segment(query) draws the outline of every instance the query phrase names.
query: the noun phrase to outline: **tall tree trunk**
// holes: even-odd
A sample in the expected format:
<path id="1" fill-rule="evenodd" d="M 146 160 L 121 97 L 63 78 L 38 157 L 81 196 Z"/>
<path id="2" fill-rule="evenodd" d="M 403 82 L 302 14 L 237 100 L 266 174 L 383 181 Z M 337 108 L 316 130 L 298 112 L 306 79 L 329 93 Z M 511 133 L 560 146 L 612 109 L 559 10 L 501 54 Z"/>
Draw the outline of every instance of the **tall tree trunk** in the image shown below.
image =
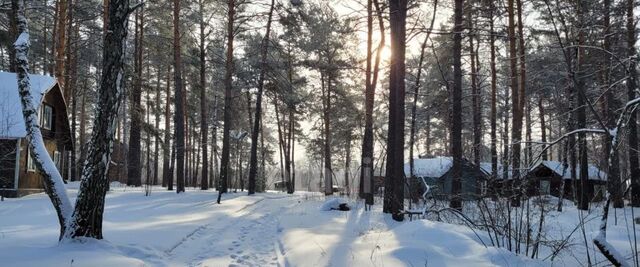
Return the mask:
<path id="1" fill-rule="evenodd" d="M 62 83 L 64 91 L 64 97 L 66 101 L 71 101 L 71 100 L 75 93 L 75 89 L 72 84 L 69 83 L 70 79 L 73 79 L 71 71 L 71 64 L 73 51 L 70 50 L 74 49 L 71 47 L 72 43 L 73 29 L 73 18 L 74 0 L 66 0 L 66 5 L 67 15 L 65 29 L 66 33 L 64 37 L 64 46 L 63 54 L 64 52 L 63 76 L 64 78 Z"/>
<path id="2" fill-rule="evenodd" d="M 131 121 L 128 153 L 127 156 L 127 186 L 141 186 L 141 132 L 143 113 L 144 112 L 141 105 L 142 83 L 142 62 L 144 18 L 143 9 L 139 9 L 135 15 L 135 46 L 134 61 L 135 81 L 131 93 Z"/>
<path id="3" fill-rule="evenodd" d="M 373 123 L 373 109 L 375 97 L 375 92 L 379 69 L 381 51 L 385 44 L 384 21 L 378 0 L 368 1 L 368 39 L 367 58 L 368 70 L 365 74 L 367 79 L 365 91 L 365 124 L 364 135 L 362 145 L 360 183 L 360 189 L 361 197 L 365 199 L 365 204 L 369 205 L 373 205 L 374 201 L 373 195 L 374 185 L 373 177 L 374 171 L 374 146 Z M 371 60 L 372 48 L 369 43 L 372 42 L 371 37 L 373 33 L 373 22 L 372 3 L 375 7 L 378 20 L 380 35 L 380 39 L 373 68 L 373 73 L 371 73 Z"/>
<path id="4" fill-rule="evenodd" d="M 491 159 L 491 179 L 495 181 L 498 177 L 498 165 L 497 142 L 497 81 L 496 58 L 495 35 L 496 35 L 494 27 L 494 14 L 495 6 L 494 1 L 489 1 L 490 3 L 489 10 L 490 40 L 490 54 L 491 84 L 491 104 L 490 123 L 491 131 L 490 135 L 491 141 L 490 149 Z"/>
<path id="5" fill-rule="evenodd" d="M 235 0 L 228 0 L 227 27 L 227 43 L 224 86 L 225 85 L 223 125 L 223 144 L 220 168 L 220 188 L 217 202 L 220 203 L 222 193 L 226 193 L 228 185 L 227 184 L 229 177 L 230 133 L 231 126 L 232 98 L 232 80 L 234 68 L 233 64 L 233 45 L 235 33 L 234 32 L 235 4 Z"/>
<path id="6" fill-rule="evenodd" d="M 78 94 L 77 86 L 78 74 L 77 76 L 78 52 L 79 25 L 74 25 L 76 26 L 69 30 L 75 40 L 73 42 L 69 41 L 69 51 L 67 56 L 69 64 L 68 65 L 67 71 L 69 79 L 68 86 L 72 94 L 72 98 L 71 124 L 71 139 L 73 146 L 70 151 L 69 164 L 71 165 L 64 171 L 72 170 L 70 174 L 69 174 L 72 181 L 76 181 L 78 176 L 76 171 L 78 167 L 76 155 L 77 142 L 76 136 L 77 122 L 76 117 L 78 112 L 77 111 Z M 70 99 L 66 99 L 67 102 L 71 101 Z M 72 42 L 74 46 L 70 46 Z M 72 9 L 71 5 L 69 9 Z"/>
<path id="7" fill-rule="evenodd" d="M 389 84 L 390 88 L 389 97 L 389 116 L 387 144 L 387 160 L 385 178 L 385 187 L 383 212 L 387 213 L 391 213 L 394 220 L 401 221 L 405 218 L 402 212 L 404 208 L 404 182 L 405 178 L 403 164 L 404 166 L 404 138 L 405 116 L 405 64 L 407 0 L 390 0 L 390 28 L 391 50 L 392 56 L 390 60 L 390 77 Z"/>
<path id="8" fill-rule="evenodd" d="M 324 147 L 323 151 L 324 165 L 324 191 L 325 195 L 333 195 L 333 181 L 332 177 L 333 173 L 332 166 L 331 141 L 331 122 L 330 118 L 331 112 L 331 93 L 332 75 L 329 73 L 325 73 L 324 77 L 327 80 L 323 82 L 324 86 L 321 86 L 323 90 L 323 127 Z"/>
<path id="9" fill-rule="evenodd" d="M 344 175 L 345 191 L 348 197 L 350 194 L 350 185 L 349 181 L 350 175 L 351 152 L 351 144 L 352 142 L 351 137 L 351 133 L 350 132 L 348 137 L 347 135 L 347 139 L 345 149 L 345 164 Z"/>
<path id="10" fill-rule="evenodd" d="M 174 125 L 175 129 L 174 144 L 176 152 L 176 169 L 177 193 L 184 192 L 185 190 L 185 135 L 185 122 L 184 120 L 185 116 L 183 95 L 182 72 L 181 47 L 180 38 L 181 40 L 180 29 L 180 0 L 174 0 L 173 11 L 173 44 L 174 70 L 175 104 Z"/>
<path id="11" fill-rule="evenodd" d="M 168 66 L 167 69 L 165 100 L 166 100 L 165 105 L 164 122 L 165 120 L 163 147 L 163 187 L 166 186 L 169 191 L 173 191 L 173 175 L 171 171 L 170 163 L 171 137 L 170 128 L 171 130 L 170 122 L 171 122 L 170 118 L 171 110 L 170 104 L 171 94 L 171 66 Z"/>
<path id="12" fill-rule="evenodd" d="M 468 17 L 466 18 L 470 32 L 468 37 L 469 41 L 470 64 L 471 78 L 471 82 L 473 118 L 473 161 L 476 168 L 480 169 L 482 143 L 481 142 L 482 135 L 481 128 L 482 120 L 480 104 L 481 99 L 480 90 L 478 83 L 478 67 L 479 63 L 477 60 L 476 47 L 474 44 L 475 32 L 473 15 L 475 11 L 473 8 L 473 3 L 468 3 Z"/>
<path id="13" fill-rule="evenodd" d="M 204 0 L 199 0 L 200 20 L 200 42 L 199 46 L 200 50 L 200 82 L 201 90 L 200 94 L 201 110 L 201 123 L 200 127 L 202 146 L 202 156 L 203 160 L 202 169 L 202 174 L 201 189 L 206 191 L 209 187 L 208 158 L 208 127 L 206 87 L 205 76 L 206 67 L 205 33 L 204 8 Z"/>
<path id="14" fill-rule="evenodd" d="M 628 145 L 629 163 L 631 182 L 631 205 L 635 207 L 640 207 L 640 163 L 638 159 L 637 117 L 637 113 L 633 112 L 628 123 L 629 130 Z M 636 54 L 635 46 L 636 42 L 636 37 L 634 17 L 634 0 L 627 0 L 627 54 L 629 59 L 627 85 L 628 100 L 631 100 L 636 98 L 635 90 L 637 85 Z"/>
<path id="15" fill-rule="evenodd" d="M 451 115 L 452 113 L 450 138 L 451 146 L 451 154 L 453 158 L 453 164 L 451 170 L 451 176 L 452 178 L 450 207 L 458 210 L 462 209 L 461 191 L 462 191 L 462 140 L 462 90 L 461 47 L 463 24 L 463 12 L 464 0 L 455 0 L 454 10 L 453 59 L 453 67 L 454 71 L 453 80 Z"/>
<path id="16" fill-rule="evenodd" d="M 64 82 L 65 81 L 64 77 L 65 53 L 66 45 L 67 6 L 67 0 L 57 0 L 56 9 L 57 7 L 56 16 L 56 35 L 54 39 L 56 44 L 55 49 L 55 67 L 54 71 L 56 79 L 58 80 L 59 84 L 63 90 L 65 96 L 67 96 L 67 91 Z"/>
<path id="17" fill-rule="evenodd" d="M 611 162 L 606 165 L 611 167 L 607 171 L 608 190 L 610 193 L 614 208 L 624 208 L 624 203 L 622 193 L 622 186 L 620 182 L 620 178 L 619 155 L 617 149 L 614 149 L 611 155 Z M 610 75 L 611 59 L 609 55 L 604 62 L 604 71 L 602 77 L 605 90 L 605 99 L 603 102 L 603 112 L 605 116 L 607 127 L 610 131 L 616 127 L 615 108 L 615 101 L 616 101 L 613 90 L 609 87 L 611 84 Z M 611 0 L 604 0 L 604 12 L 603 25 L 604 29 L 603 38 L 604 40 L 603 49 L 608 52 L 611 48 L 611 44 L 610 31 L 611 33 L 610 16 Z M 603 147 L 605 148 L 604 152 L 609 154 L 612 150 L 612 141 L 610 137 L 606 136 Z M 635 31 L 635 25 L 630 29 Z M 634 36 L 632 40 L 636 41 Z M 633 50 L 635 52 L 635 46 Z"/>
<path id="18" fill-rule="evenodd" d="M 87 237 L 102 239 L 102 226 L 105 196 L 108 188 L 108 180 L 107 173 L 111 157 L 111 153 L 116 125 L 115 123 L 122 95 L 124 58 L 128 25 L 128 15 L 133 11 L 129 6 L 129 0 L 111 0 L 109 7 L 110 17 L 104 45 L 101 83 L 97 101 L 98 105 L 94 121 L 94 125 L 89 145 L 88 156 L 83 169 L 82 178 L 76 203 L 72 218 L 68 225 L 67 237 Z"/>
<path id="19" fill-rule="evenodd" d="M 16 27 L 18 36 L 14 44 L 15 54 L 15 69 L 17 73 L 17 79 L 18 87 L 27 134 L 28 146 L 31 156 L 37 168 L 43 176 L 42 178 L 44 189 L 51 201 L 57 214 L 60 226 L 60 239 L 62 239 L 68 228 L 67 224 L 71 218 L 72 207 L 69 199 L 67 195 L 62 176 L 55 166 L 46 149 L 38 123 L 38 118 L 37 111 L 35 107 L 35 100 L 31 92 L 30 84 L 28 56 L 30 45 L 28 28 L 26 18 L 24 14 L 24 1 L 16 1 L 12 3 L 12 12 L 15 13 Z"/>
<path id="20" fill-rule="evenodd" d="M 287 185 L 287 194 L 294 194 L 294 187 L 295 183 L 293 179 L 292 173 L 292 169 L 293 155 L 292 157 L 293 149 L 293 143 L 294 121 L 294 107 L 290 106 L 288 107 L 289 111 L 288 127 L 287 134 L 287 145 L 285 163 L 285 169 L 286 171 L 288 184 Z"/>
<path id="21" fill-rule="evenodd" d="M 578 14 L 577 14 L 579 23 L 576 74 L 577 83 L 576 90 L 578 95 L 577 102 L 577 123 L 578 129 L 583 129 L 587 127 L 586 110 L 586 96 L 584 80 L 585 57 L 585 49 L 581 46 L 585 45 L 586 31 L 586 20 L 585 16 L 587 11 L 586 8 L 586 3 L 582 0 L 578 1 Z M 580 163 L 579 170 L 579 184 L 576 184 L 578 197 L 578 209 L 584 210 L 588 210 L 589 205 L 588 174 L 588 159 L 586 133 L 581 131 L 578 136 L 579 159 Z"/>
<path id="22" fill-rule="evenodd" d="M 162 68 L 158 67 L 157 70 L 157 79 L 155 97 L 155 105 L 154 120 L 155 124 L 156 132 L 154 140 L 154 152 L 153 181 L 153 185 L 158 185 L 159 174 L 159 162 L 160 140 L 160 118 L 161 88 L 161 84 Z"/>
<path id="23" fill-rule="evenodd" d="M 268 17 L 265 36 L 264 35 L 261 51 L 261 67 L 258 82 L 258 90 L 256 100 L 255 120 L 253 121 L 253 125 L 251 137 L 250 159 L 249 166 L 248 189 L 248 194 L 251 195 L 256 192 L 257 159 L 258 137 L 260 133 L 260 119 L 262 115 L 262 102 L 264 83 L 265 76 L 267 65 L 267 60 L 269 41 L 273 13 L 275 5 L 275 0 L 271 0 L 271 4 Z"/>
<path id="24" fill-rule="evenodd" d="M 545 111 L 543 103 L 544 96 L 540 95 L 538 97 L 538 108 L 540 124 L 541 137 L 541 141 L 544 143 L 548 142 L 547 141 L 547 136 L 546 131 L 547 125 L 546 127 Z M 541 158 L 544 161 L 548 160 L 548 154 L 546 150 L 542 152 Z"/>
<path id="25" fill-rule="evenodd" d="M 78 162 L 80 164 L 76 164 L 76 168 L 77 176 L 80 176 L 82 171 L 82 165 L 86 158 L 85 140 L 86 130 L 86 104 L 87 100 L 86 99 L 87 89 L 86 78 L 82 90 L 82 101 L 80 111 L 80 125 L 79 142 L 78 142 L 80 154 L 80 158 Z M 121 150 L 119 153 L 123 153 Z"/>
<path id="26" fill-rule="evenodd" d="M 507 8 L 508 14 L 508 32 L 509 46 L 510 68 L 510 78 L 512 115 L 511 142 L 511 154 L 512 176 L 513 181 L 511 195 L 512 193 L 511 206 L 520 206 L 519 192 L 518 194 L 520 183 L 519 173 L 520 161 L 520 151 L 521 133 L 522 127 L 520 117 L 520 93 L 518 89 L 518 64 L 516 28 L 515 21 L 515 12 L 514 1 L 520 2 L 517 0 L 508 0 L 508 4 Z"/>
<path id="27" fill-rule="evenodd" d="M 213 158 L 213 180 L 215 181 L 214 185 L 217 190 L 220 190 L 220 182 L 218 170 L 218 156 L 217 143 L 218 121 L 218 96 L 214 94 L 214 98 L 213 119 L 212 136 Z"/>
<path id="28" fill-rule="evenodd" d="M 11 9 L 9 12 L 9 37 L 12 40 L 16 40 L 19 34 L 18 29 L 18 15 L 19 9 L 18 11 L 19 0 L 11 0 Z M 17 72 L 16 51 L 15 49 L 9 49 L 9 72 Z M 57 31 L 57 27 L 55 30 Z M 57 10 L 56 13 L 57 15 Z"/>

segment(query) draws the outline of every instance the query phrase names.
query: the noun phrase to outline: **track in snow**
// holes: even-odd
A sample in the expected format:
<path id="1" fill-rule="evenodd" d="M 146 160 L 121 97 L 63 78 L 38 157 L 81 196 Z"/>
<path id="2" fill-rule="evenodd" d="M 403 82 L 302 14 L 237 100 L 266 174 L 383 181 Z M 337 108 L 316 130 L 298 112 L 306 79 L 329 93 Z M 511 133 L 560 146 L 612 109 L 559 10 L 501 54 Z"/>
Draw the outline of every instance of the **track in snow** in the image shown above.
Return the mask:
<path id="1" fill-rule="evenodd" d="M 276 246 L 279 233 L 278 219 L 280 214 L 284 213 L 289 208 L 298 203 L 297 199 L 291 195 L 281 197 L 266 197 L 246 205 L 235 211 L 232 218 L 223 218 L 201 226 L 186 236 L 177 244 L 165 252 L 171 260 L 190 266 L 217 266 L 221 265 L 236 266 L 279 266 L 278 253 Z"/>

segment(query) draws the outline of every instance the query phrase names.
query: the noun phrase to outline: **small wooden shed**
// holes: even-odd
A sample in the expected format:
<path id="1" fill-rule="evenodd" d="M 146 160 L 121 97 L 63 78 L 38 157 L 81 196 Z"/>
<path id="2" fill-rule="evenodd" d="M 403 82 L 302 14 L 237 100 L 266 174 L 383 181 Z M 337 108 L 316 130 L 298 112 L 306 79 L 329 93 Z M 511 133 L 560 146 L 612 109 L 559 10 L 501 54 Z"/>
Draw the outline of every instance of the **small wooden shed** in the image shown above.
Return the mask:
<path id="1" fill-rule="evenodd" d="M 6 197 L 19 197 L 24 195 L 43 191 L 42 176 L 37 172 L 29 154 L 26 138 L 27 134 L 24 119 L 22 113 L 22 108 L 17 86 L 17 78 L 15 73 L 0 72 L 0 194 Z M 54 77 L 39 75 L 30 75 L 32 96 L 35 100 L 36 108 L 39 112 L 39 123 L 46 148 L 65 181 L 71 172 L 71 154 L 73 150 L 73 146 L 66 105 L 63 95 Z"/>

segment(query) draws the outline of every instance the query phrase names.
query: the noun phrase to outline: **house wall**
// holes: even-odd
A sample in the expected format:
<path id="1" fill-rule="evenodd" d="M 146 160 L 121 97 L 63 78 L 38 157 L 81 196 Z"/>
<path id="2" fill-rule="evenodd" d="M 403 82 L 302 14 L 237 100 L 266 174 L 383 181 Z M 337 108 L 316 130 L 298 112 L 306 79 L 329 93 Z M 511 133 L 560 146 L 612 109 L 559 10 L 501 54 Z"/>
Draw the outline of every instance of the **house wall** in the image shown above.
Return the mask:
<path id="1" fill-rule="evenodd" d="M 49 155 L 53 160 L 54 151 L 61 152 L 61 175 L 66 181 L 69 177 L 69 163 L 66 151 L 72 150 L 70 130 L 66 109 L 66 105 L 60 91 L 57 85 L 46 94 L 43 101 L 43 105 L 48 105 L 53 107 L 54 117 L 52 128 L 48 129 L 41 128 L 41 131 L 46 149 Z M 28 165 L 27 158 L 29 154 L 26 140 L 23 140 L 20 148 L 19 176 L 18 189 L 14 196 L 21 196 L 32 193 L 43 192 L 42 175 L 34 170 L 28 170 Z"/>
<path id="2" fill-rule="evenodd" d="M 480 181 L 486 178 L 484 174 L 470 165 L 464 165 L 462 171 L 462 181 L 461 197 L 465 200 L 477 199 L 480 194 Z M 452 191 L 451 188 L 452 178 L 450 171 L 438 178 L 429 177 L 425 179 L 427 183 L 431 188 L 429 195 L 437 199 L 450 199 Z M 418 193 L 422 194 L 423 190 Z"/>
<path id="3" fill-rule="evenodd" d="M 17 139 L 2 139 L 0 142 L 0 190 L 5 189 L 13 189 L 15 185 L 15 177 L 16 155 Z"/>

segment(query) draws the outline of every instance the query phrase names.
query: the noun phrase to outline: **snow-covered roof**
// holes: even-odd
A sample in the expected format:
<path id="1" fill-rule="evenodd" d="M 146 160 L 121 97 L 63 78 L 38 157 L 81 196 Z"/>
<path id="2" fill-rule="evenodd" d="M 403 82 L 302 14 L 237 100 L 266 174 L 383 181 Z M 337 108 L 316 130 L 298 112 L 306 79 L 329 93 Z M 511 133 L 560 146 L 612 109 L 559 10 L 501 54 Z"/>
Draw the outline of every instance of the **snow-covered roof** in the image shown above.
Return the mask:
<path id="1" fill-rule="evenodd" d="M 563 176 L 563 163 L 556 161 L 542 161 L 537 165 L 532 169 L 534 169 L 542 165 L 548 168 L 558 175 L 563 177 L 565 179 L 571 179 L 571 174 L 570 167 L 565 171 Z M 593 165 L 589 164 L 588 167 L 588 176 L 589 180 L 593 180 L 606 181 L 607 179 L 607 174 L 599 169 Z M 580 175 L 579 171 L 580 165 L 576 165 L 577 175 L 577 179 L 580 179 Z"/>
<path id="2" fill-rule="evenodd" d="M 453 166 L 453 162 L 451 157 L 437 157 L 435 158 L 424 158 L 414 159 L 414 176 L 419 177 L 428 177 L 437 178 L 443 176 Z M 406 163 L 404 166 L 404 171 L 406 176 L 409 177 L 410 175 L 410 164 Z"/>
<path id="3" fill-rule="evenodd" d="M 26 136 L 26 131 L 24 119 L 22 113 L 22 109 L 20 97 L 18 92 L 17 77 L 15 73 L 7 72 L 0 72 L 0 138 L 21 138 Z M 49 76 L 37 75 L 30 75 L 32 97 L 38 106 L 34 108 L 38 109 L 42 102 L 45 94 L 55 86 L 56 82 L 55 78 Z"/>
<path id="4" fill-rule="evenodd" d="M 487 174 L 487 175 L 491 175 L 492 171 L 492 163 L 490 162 L 481 162 L 480 165 L 481 170 Z M 497 167 L 497 178 L 502 180 L 503 176 L 504 168 L 502 164 L 498 164 Z M 512 179 L 512 168 L 508 168 L 507 175 L 508 179 Z"/>

